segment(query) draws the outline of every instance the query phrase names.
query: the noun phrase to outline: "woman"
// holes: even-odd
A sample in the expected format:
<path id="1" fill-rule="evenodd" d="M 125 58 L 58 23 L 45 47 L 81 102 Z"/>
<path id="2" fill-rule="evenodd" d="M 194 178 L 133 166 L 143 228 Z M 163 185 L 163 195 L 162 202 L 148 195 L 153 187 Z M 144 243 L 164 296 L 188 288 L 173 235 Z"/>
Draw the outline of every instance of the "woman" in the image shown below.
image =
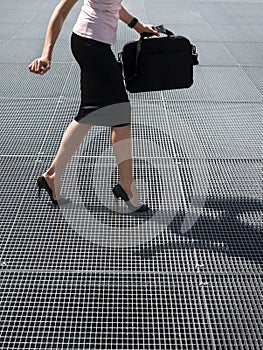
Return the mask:
<path id="1" fill-rule="evenodd" d="M 71 46 L 72 52 L 81 69 L 81 102 L 78 114 L 69 125 L 64 134 L 57 154 L 50 167 L 37 180 L 39 197 L 42 188 L 47 191 L 53 203 L 57 205 L 60 198 L 60 180 L 67 163 L 78 147 L 86 134 L 93 125 L 102 125 L 96 116 L 98 111 L 108 111 L 107 106 L 117 106 L 113 110 L 116 115 L 116 123 L 108 124 L 112 121 L 105 116 L 105 125 L 111 126 L 111 139 L 120 177 L 120 182 L 112 190 L 115 197 L 123 199 L 128 206 L 130 210 L 141 212 L 149 210 L 148 206 L 139 202 L 137 189 L 133 175 L 132 164 L 132 153 L 131 130 L 129 101 L 118 64 L 110 47 L 116 41 L 117 25 L 119 19 L 140 33 L 147 32 L 159 36 L 152 26 L 143 24 L 131 15 L 121 4 L 122 0 L 85 0 L 71 36 Z M 29 66 L 31 72 L 42 75 L 50 69 L 53 49 L 66 17 L 78 0 L 61 0 L 55 9 L 49 21 L 42 56 L 32 62 Z"/>

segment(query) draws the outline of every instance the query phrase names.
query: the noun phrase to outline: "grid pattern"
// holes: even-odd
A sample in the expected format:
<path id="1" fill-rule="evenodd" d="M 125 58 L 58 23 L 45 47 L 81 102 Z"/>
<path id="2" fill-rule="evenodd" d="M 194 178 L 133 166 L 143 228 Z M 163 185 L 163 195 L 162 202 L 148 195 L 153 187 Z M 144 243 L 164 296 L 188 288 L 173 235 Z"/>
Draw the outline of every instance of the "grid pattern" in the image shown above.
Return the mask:
<path id="1" fill-rule="evenodd" d="M 197 46 L 201 65 L 194 67 L 194 84 L 190 89 L 134 94 L 129 94 L 132 106 L 134 170 L 141 199 L 151 205 L 154 214 L 143 216 L 119 214 L 110 189 L 119 179 L 110 141 L 109 127 L 93 127 L 69 162 L 63 175 L 62 191 L 75 202 L 70 209 L 53 207 L 46 194 L 37 199 L 36 178 L 46 170 L 57 151 L 64 131 L 78 110 L 80 98 L 78 66 L 70 51 L 70 34 L 79 12 L 81 1 L 76 4 L 66 21 L 55 47 L 51 72 L 42 77 L 31 75 L 27 68 L 32 59 L 40 55 L 49 18 L 56 4 L 51 0 L 8 0 L 0 3 L 0 65 L 1 73 L 0 96 L 0 164 L 2 169 L 0 199 L 0 306 L 0 349 L 90 350 L 203 349 L 262 349 L 262 166 L 263 64 L 263 4 L 262 0 L 212 0 L 154 0 L 122 1 L 128 10 L 143 21 L 157 25 L 162 23 L 175 33 L 186 36 Z M 112 48 L 116 55 L 126 42 L 138 38 L 136 32 L 119 22 L 118 40 Z"/>

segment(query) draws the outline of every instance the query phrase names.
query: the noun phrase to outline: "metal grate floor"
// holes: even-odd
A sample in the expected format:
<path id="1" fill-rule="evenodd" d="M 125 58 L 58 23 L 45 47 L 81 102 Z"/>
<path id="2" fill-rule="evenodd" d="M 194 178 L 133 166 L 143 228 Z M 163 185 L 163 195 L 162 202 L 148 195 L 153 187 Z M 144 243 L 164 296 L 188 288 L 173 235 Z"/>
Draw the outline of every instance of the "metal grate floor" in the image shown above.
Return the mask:
<path id="1" fill-rule="evenodd" d="M 110 143 L 109 127 L 93 127 L 68 164 L 63 175 L 62 192 L 72 199 L 72 206 L 53 208 L 44 192 L 41 199 L 37 198 L 36 178 L 46 170 L 56 153 L 63 133 L 77 111 L 79 100 L 79 69 L 70 51 L 69 38 L 81 4 L 77 4 L 66 21 L 54 51 L 52 70 L 42 78 L 28 73 L 28 64 L 41 53 L 48 19 L 55 5 L 53 0 L 9 0 L 0 4 L 0 65 L 1 73 L 0 96 L 0 164 L 2 172 L 0 198 L 0 350 L 31 350 L 104 350 L 245 349 L 262 350 L 262 266 L 263 250 L 262 227 L 262 134 L 263 101 L 262 97 L 263 1 L 229 1 L 123 0 L 127 9 L 145 22 L 165 25 L 174 32 L 188 37 L 197 47 L 200 57 L 200 65 L 194 68 L 195 83 L 190 89 L 130 95 L 133 125 L 134 169 L 141 199 L 152 206 L 152 215 L 134 216 L 120 213 L 112 197 L 111 188 L 119 179 Z M 120 22 L 118 30 L 118 40 L 112 49 L 117 55 L 126 41 L 137 39 L 136 33 Z"/>

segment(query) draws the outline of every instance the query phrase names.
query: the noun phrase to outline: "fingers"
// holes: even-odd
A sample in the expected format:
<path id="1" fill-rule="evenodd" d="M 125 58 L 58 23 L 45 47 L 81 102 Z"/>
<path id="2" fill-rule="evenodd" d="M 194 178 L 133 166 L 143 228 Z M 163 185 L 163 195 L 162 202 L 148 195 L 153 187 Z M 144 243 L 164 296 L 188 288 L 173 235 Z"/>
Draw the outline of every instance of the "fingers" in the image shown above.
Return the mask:
<path id="1" fill-rule="evenodd" d="M 29 66 L 30 71 L 34 73 L 37 73 L 37 61 L 39 60 L 34 60 Z"/>
<path id="2" fill-rule="evenodd" d="M 29 66 L 29 70 L 33 73 L 38 74 L 39 72 L 38 65 L 39 67 L 38 60 L 34 60 Z"/>
<path id="3" fill-rule="evenodd" d="M 36 63 L 36 71 L 38 72 L 42 71 L 41 70 L 42 63 L 41 60 L 37 60 Z"/>
<path id="4" fill-rule="evenodd" d="M 144 31 L 152 34 L 153 35 L 160 36 L 159 32 L 156 31 L 154 25 L 146 25 Z"/>
<path id="5" fill-rule="evenodd" d="M 32 73 L 34 69 L 34 67 L 33 69 L 34 63 L 33 61 L 29 66 L 29 69 Z"/>
<path id="6" fill-rule="evenodd" d="M 40 73 L 38 74 L 42 75 L 46 73 L 50 68 L 49 64 L 48 66 L 47 64 L 46 67 L 41 67 L 40 69 Z"/>
<path id="7" fill-rule="evenodd" d="M 28 68 L 29 68 L 30 72 L 37 74 L 43 75 L 44 74 L 50 69 L 50 63 L 47 62 L 40 59 L 36 59 L 30 64 Z"/>
<path id="8" fill-rule="evenodd" d="M 150 26 L 151 30 L 152 29 L 153 34 L 158 35 L 156 36 L 160 36 L 160 33 L 155 30 L 155 26 L 151 25 Z"/>

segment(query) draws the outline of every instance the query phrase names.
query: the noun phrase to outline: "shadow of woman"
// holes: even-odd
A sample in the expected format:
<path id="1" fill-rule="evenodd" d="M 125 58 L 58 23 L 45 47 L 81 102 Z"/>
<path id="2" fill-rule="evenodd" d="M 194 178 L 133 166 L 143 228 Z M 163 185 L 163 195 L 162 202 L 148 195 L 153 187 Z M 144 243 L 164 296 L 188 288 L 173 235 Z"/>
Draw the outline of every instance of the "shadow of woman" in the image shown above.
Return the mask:
<path id="1" fill-rule="evenodd" d="M 220 250 L 228 256 L 245 258 L 259 264 L 263 263 L 263 246 L 262 225 L 260 221 L 262 206 L 262 201 L 255 199 L 235 197 L 230 198 L 226 197 L 207 197 L 204 207 L 203 213 L 194 224 L 187 232 L 183 233 L 181 229 L 185 216 L 185 212 L 178 212 L 178 214 L 173 220 L 169 226 L 170 235 L 163 235 L 165 241 L 161 244 L 150 245 L 141 250 L 137 250 L 137 254 L 145 258 L 151 258 L 152 256 L 168 249 L 179 249 L 177 248 L 195 249 Z M 178 235 L 187 239 L 184 244 L 178 242 Z M 258 218 L 254 219 L 257 214 Z"/>

